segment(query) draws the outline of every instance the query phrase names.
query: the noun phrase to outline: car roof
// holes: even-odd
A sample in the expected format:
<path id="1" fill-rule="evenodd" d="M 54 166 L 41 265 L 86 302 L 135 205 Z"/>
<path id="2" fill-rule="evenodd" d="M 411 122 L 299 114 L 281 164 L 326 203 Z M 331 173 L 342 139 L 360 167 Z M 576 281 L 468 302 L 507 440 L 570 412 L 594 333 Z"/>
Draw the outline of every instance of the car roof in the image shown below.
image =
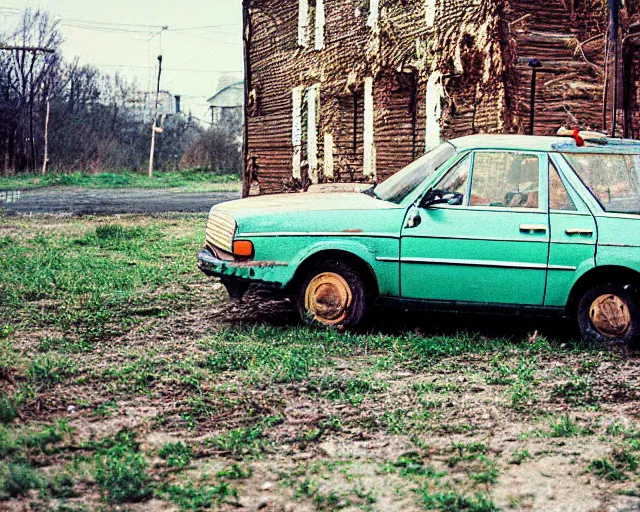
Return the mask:
<path id="1" fill-rule="evenodd" d="M 514 150 L 554 152 L 589 153 L 623 153 L 640 154 L 640 141 L 624 139 L 608 139 L 608 144 L 602 145 L 588 144 L 583 147 L 578 147 L 571 137 L 514 135 L 474 135 L 453 139 L 449 141 L 459 152 L 476 149 Z"/>

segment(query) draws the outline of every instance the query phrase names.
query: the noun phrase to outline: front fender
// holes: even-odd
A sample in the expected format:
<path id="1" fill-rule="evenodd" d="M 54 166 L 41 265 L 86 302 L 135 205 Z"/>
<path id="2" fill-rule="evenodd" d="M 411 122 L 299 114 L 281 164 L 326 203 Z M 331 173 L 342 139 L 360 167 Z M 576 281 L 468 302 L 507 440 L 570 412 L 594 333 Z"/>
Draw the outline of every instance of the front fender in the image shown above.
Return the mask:
<path id="1" fill-rule="evenodd" d="M 293 259 L 290 267 L 291 273 L 289 284 L 294 277 L 296 272 L 304 262 L 317 255 L 324 252 L 335 251 L 344 252 L 356 257 L 366 263 L 376 278 L 381 296 L 399 296 L 399 250 L 400 246 L 399 239 L 393 238 L 367 238 L 366 242 L 357 240 L 331 240 L 319 241 L 299 251 Z M 380 261 L 379 257 L 388 260 L 397 260 L 395 261 Z"/>

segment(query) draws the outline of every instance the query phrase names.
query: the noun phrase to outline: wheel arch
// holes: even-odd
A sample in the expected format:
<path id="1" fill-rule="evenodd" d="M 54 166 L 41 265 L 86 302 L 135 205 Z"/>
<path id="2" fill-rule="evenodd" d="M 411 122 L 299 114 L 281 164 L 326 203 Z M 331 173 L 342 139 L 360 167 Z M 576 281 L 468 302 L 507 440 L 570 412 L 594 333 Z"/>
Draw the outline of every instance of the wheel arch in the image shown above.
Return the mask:
<path id="1" fill-rule="evenodd" d="M 288 292 L 294 292 L 300 285 L 304 278 L 313 266 L 320 262 L 332 259 L 337 259 L 348 263 L 354 267 L 365 280 L 365 284 L 374 296 L 379 296 L 379 284 L 375 272 L 370 264 L 360 256 L 347 250 L 341 249 L 323 249 L 309 255 L 298 267 L 293 277 L 288 284 L 286 288 Z"/>
<path id="2" fill-rule="evenodd" d="M 567 305 L 567 312 L 571 314 L 575 313 L 581 298 L 590 288 L 608 282 L 613 282 L 633 286 L 636 297 L 640 292 L 640 272 L 623 266 L 612 265 L 596 267 L 588 271 L 579 278 L 574 285 L 570 293 Z"/>

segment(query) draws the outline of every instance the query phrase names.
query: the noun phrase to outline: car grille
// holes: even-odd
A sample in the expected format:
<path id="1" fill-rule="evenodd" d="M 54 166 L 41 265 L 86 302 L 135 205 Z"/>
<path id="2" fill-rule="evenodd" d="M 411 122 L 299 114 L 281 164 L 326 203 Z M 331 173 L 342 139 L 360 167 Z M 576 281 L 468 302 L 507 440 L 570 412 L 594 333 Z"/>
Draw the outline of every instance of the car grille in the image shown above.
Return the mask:
<path id="1" fill-rule="evenodd" d="M 237 227 L 236 221 L 229 215 L 219 211 L 212 211 L 209 217 L 206 233 L 206 237 L 207 243 L 214 247 L 221 249 L 229 253 L 233 253 L 233 243 Z"/>

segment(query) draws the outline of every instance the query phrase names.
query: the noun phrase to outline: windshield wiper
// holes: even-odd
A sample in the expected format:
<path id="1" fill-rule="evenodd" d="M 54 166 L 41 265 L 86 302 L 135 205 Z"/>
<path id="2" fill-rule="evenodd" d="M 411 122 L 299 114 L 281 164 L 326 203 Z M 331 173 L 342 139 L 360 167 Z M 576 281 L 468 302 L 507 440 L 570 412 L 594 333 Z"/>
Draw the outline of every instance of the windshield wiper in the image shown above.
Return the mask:
<path id="1" fill-rule="evenodd" d="M 380 199 L 379 198 L 375 191 L 376 186 L 372 186 L 372 187 L 366 189 L 361 192 L 366 195 L 367 195 L 376 199 Z"/>

